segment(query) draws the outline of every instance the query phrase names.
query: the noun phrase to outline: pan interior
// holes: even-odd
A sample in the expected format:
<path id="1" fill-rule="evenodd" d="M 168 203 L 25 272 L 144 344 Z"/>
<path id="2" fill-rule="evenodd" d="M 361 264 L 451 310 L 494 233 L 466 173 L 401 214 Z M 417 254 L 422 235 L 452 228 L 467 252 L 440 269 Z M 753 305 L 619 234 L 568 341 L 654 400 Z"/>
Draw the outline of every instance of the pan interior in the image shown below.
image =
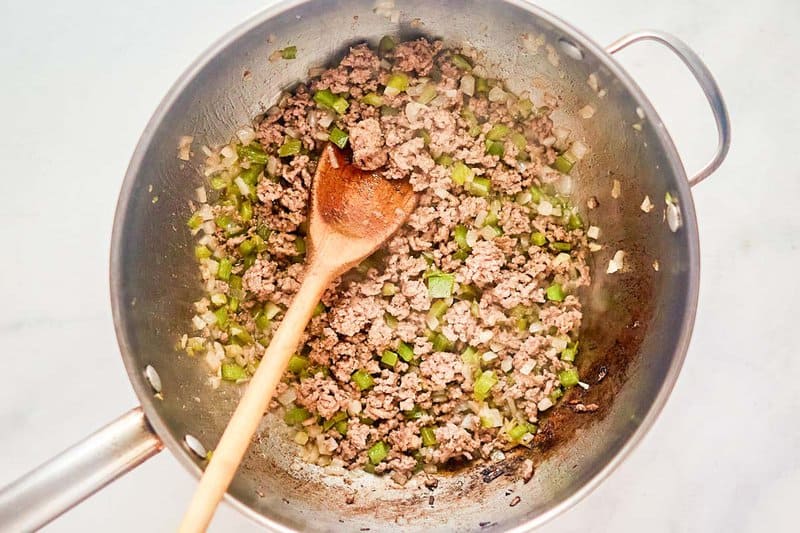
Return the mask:
<path id="1" fill-rule="evenodd" d="M 467 42 L 485 53 L 488 64 L 517 91 L 530 90 L 539 104 L 545 91 L 558 96 L 562 104 L 554 119 L 578 134 L 592 151 L 576 169 L 576 204 L 595 196 L 600 206 L 584 213 L 589 222 L 602 228 L 603 249 L 593 255 L 593 286 L 581 296 L 585 304 L 580 371 L 591 388 L 576 392 L 584 403 L 597 402 L 602 408 L 593 414 L 577 414 L 563 401 L 543 426 L 547 439 L 531 456 L 537 464 L 535 478 L 525 485 L 516 476 L 522 457 L 510 455 L 503 462 L 462 470 L 442 478 L 436 490 L 402 488 L 368 474 L 326 475 L 323 469 L 296 461 L 297 448 L 285 436 L 282 422 L 267 417 L 262 427 L 267 427 L 247 457 L 228 494 L 239 505 L 271 528 L 310 531 L 349 529 L 390 530 L 400 524 L 405 530 L 506 529 L 542 522 L 588 486 L 629 445 L 640 426 L 648 425 L 668 392 L 680 366 L 693 319 L 696 294 L 697 240 L 693 208 L 674 148 L 650 106 L 601 50 L 548 15 L 516 1 L 397 1 L 401 21 L 374 12 L 372 1 L 320 0 L 312 3 L 290 2 L 243 25 L 210 50 L 176 85 L 146 130 L 129 169 L 118 209 L 112 253 L 112 292 L 119 339 L 131 379 L 155 428 L 179 459 L 196 472 L 204 464 L 181 444 L 186 433 L 195 436 L 209 449 L 213 449 L 239 397 L 240 389 L 224 384 L 215 390 L 208 382 L 206 364 L 175 349 L 175 343 L 189 326 L 193 301 L 201 295 L 200 281 L 193 255 L 193 239 L 185 226 L 194 189 L 202 183 L 200 145 L 217 145 L 275 100 L 281 90 L 306 77 L 307 68 L 338 60 L 350 44 L 366 41 L 375 44 L 385 33 L 405 38 L 423 34 L 457 45 Z M 666 192 L 679 200 L 684 226 L 673 233 L 662 217 Z M 142 373 L 148 363 L 158 370 L 163 384 L 163 399 L 154 399 Z M 185 163 L 177 159 L 178 138 L 193 134 L 196 157 Z M 272 63 L 267 59 L 274 50 L 292 44 L 298 47 L 297 60 Z M 626 252 L 624 272 L 606 275 L 606 265 L 617 249 Z M 597 111 L 590 120 L 580 119 L 576 111 L 590 103 Z M 656 206 L 648 215 L 639 208 L 646 194 Z M 616 200 L 611 193 L 614 179 L 620 181 L 621 195 Z M 345 505 L 345 495 L 357 491 L 354 504 Z M 592 74 L 599 89 L 586 82 Z"/>

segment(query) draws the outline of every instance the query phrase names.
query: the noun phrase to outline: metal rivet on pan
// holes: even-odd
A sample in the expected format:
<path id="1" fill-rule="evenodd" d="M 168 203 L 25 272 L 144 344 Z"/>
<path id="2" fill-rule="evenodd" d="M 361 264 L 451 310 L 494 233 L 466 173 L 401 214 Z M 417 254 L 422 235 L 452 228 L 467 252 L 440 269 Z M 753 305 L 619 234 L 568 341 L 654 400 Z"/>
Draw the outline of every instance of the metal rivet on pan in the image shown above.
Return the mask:
<path id="1" fill-rule="evenodd" d="M 584 56 L 583 52 L 579 46 L 571 40 L 564 37 L 558 38 L 558 43 L 563 52 L 572 58 L 578 60 L 582 60 Z"/>
<path id="2" fill-rule="evenodd" d="M 678 205 L 674 203 L 669 203 L 666 208 L 666 219 L 669 227 L 672 232 L 676 232 L 682 225 L 682 219 L 680 209 Z"/>
<path id="3" fill-rule="evenodd" d="M 162 389 L 162 385 L 161 380 L 159 375 L 153 366 L 147 365 L 144 370 L 144 374 L 148 382 L 152 388 L 156 393 L 160 393 Z"/>
<path id="4" fill-rule="evenodd" d="M 200 441 L 195 437 L 187 433 L 184 437 L 184 442 L 189 449 L 201 459 L 206 459 L 207 455 L 207 451 Z"/>

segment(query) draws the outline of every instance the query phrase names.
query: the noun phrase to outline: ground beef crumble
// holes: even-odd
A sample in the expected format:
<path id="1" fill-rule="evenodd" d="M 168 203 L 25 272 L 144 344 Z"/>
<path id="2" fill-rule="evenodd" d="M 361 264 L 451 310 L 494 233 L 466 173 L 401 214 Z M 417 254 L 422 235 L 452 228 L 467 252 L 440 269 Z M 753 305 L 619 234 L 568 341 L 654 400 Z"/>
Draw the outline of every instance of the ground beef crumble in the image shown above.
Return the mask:
<path id="1" fill-rule="evenodd" d="M 401 230 L 382 249 L 340 279 L 325 293 L 272 404 L 295 425 L 304 458 L 324 465 L 337 458 L 348 467 L 384 473 L 401 485 L 424 466 L 425 476 L 448 461 L 487 460 L 493 451 L 531 445 L 539 418 L 576 379 L 574 359 L 583 312 L 576 291 L 590 282 L 587 260 L 587 238 L 577 212 L 551 188 L 559 174 L 550 167 L 558 153 L 552 148 L 553 124 L 547 108 L 537 111 L 530 101 L 506 91 L 500 79 L 479 80 L 486 86 L 468 95 L 458 89 L 477 77 L 462 68 L 477 61 L 469 51 L 446 50 L 440 42 L 419 39 L 398 44 L 382 56 L 366 45 L 353 46 L 340 63 L 283 95 L 254 125 L 250 147 L 265 157 L 232 156 L 223 149 L 208 158 L 217 168 L 210 176 L 226 185 L 203 222 L 201 245 L 214 254 L 199 261 L 208 296 L 196 304 L 198 330 L 187 343 L 194 352 L 208 350 L 206 360 L 223 379 L 238 380 L 252 372 L 302 280 L 308 196 L 319 152 L 334 126 L 346 132 L 354 164 L 393 179 L 409 179 L 418 194 L 418 207 Z M 314 102 L 317 91 L 328 91 L 348 102 L 346 108 L 332 109 Z M 390 77 L 409 80 L 407 89 L 398 92 L 384 91 Z M 236 172 L 256 174 L 247 192 L 233 178 Z M 279 148 L 299 139 L 301 148 L 281 158 Z M 430 293 L 434 278 L 447 286 L 446 295 Z M 574 404 L 575 412 L 592 412 L 597 405 Z M 487 98 L 490 90 L 505 95 L 501 100 Z"/>

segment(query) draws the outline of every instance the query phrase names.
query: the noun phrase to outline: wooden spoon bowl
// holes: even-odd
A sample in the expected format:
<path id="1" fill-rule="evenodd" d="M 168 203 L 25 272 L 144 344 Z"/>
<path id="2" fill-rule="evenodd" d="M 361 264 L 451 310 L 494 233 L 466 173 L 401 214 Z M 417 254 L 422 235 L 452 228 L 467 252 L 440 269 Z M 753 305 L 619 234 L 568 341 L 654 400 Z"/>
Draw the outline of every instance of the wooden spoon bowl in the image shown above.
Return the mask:
<path id="1" fill-rule="evenodd" d="M 335 262 L 343 273 L 374 251 L 390 237 L 402 224 L 413 210 L 416 204 L 416 196 L 407 180 L 388 180 L 373 172 L 365 171 L 349 163 L 344 154 L 332 144 L 328 144 L 323 151 L 319 162 L 312 189 L 310 219 L 309 223 L 310 251 L 309 266 L 319 262 Z"/>

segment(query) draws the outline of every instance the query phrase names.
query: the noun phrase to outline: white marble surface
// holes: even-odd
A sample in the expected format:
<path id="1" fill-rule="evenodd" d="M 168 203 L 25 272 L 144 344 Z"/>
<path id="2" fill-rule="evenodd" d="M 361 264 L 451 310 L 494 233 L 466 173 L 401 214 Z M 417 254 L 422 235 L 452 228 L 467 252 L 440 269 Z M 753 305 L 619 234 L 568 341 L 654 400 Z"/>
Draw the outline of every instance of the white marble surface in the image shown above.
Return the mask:
<path id="1" fill-rule="evenodd" d="M 630 30 L 649 26 L 678 34 L 699 51 L 719 81 L 730 107 L 735 142 L 725 166 L 695 190 L 703 257 L 700 309 L 686 365 L 665 411 L 643 443 L 609 480 L 574 508 L 544 528 L 546 532 L 601 531 L 634 532 L 713 531 L 786 531 L 791 530 L 800 493 L 800 427 L 798 423 L 800 352 L 792 333 L 800 290 L 800 223 L 795 211 L 800 191 L 798 70 L 795 65 L 800 48 L 795 32 L 800 6 L 795 0 L 730 1 L 722 0 L 674 0 L 670 2 L 545 0 L 540 3 L 604 44 Z M 137 403 L 125 375 L 113 333 L 108 294 L 108 245 L 115 202 L 127 162 L 146 121 L 169 86 L 191 60 L 223 32 L 268 2 L 256 0 L 229 2 L 194 0 L 111 2 L 76 0 L 69 2 L 3 2 L 0 11 L 0 159 L 4 168 L 0 201 L 0 295 L 0 350 L 5 378 L 0 391 L 0 486 Z M 49 526 L 49 531 L 169 531 L 174 529 L 193 488 L 193 479 L 165 452 Z M 662 113 L 690 169 L 698 167 L 711 154 L 714 138 L 712 123 L 700 93 L 675 58 L 655 46 L 646 45 L 621 57 Z M 213 524 L 212 531 L 254 531 L 256 526 L 225 505 Z"/>

